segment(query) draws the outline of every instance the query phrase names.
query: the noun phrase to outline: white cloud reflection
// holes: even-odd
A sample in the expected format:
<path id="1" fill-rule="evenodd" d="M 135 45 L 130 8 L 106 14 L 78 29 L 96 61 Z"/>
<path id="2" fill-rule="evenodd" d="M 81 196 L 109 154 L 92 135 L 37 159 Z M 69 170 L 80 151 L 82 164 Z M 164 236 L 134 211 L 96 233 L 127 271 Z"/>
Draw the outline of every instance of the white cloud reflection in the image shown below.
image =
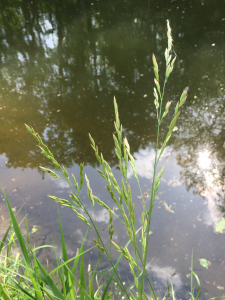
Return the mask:
<path id="1" fill-rule="evenodd" d="M 222 181 L 221 183 L 220 176 L 220 162 L 214 157 L 212 155 L 206 148 L 204 151 L 200 151 L 198 155 L 198 165 L 201 170 L 200 172 L 204 175 L 204 184 L 207 186 L 204 190 L 201 185 L 197 183 L 197 187 L 202 197 L 206 198 L 207 202 L 208 210 L 204 214 L 203 220 L 206 225 L 214 225 L 224 216 L 220 209 L 217 202 L 218 195 L 224 195 L 224 185 Z"/>
<path id="2" fill-rule="evenodd" d="M 170 186 L 175 187 L 182 185 L 182 182 L 177 180 L 174 178 L 174 180 L 170 180 L 166 183 Z"/>
<path id="3" fill-rule="evenodd" d="M 161 286 L 157 287 L 163 289 L 161 290 L 166 290 L 167 288 L 167 279 L 173 283 L 173 286 L 176 291 L 182 288 L 183 284 L 181 279 L 181 275 L 178 273 L 177 273 L 175 268 L 170 266 L 165 267 L 161 267 L 156 263 L 154 263 L 147 267 L 147 269 L 149 272 L 153 272 L 157 277 L 157 284 Z"/>
<path id="4" fill-rule="evenodd" d="M 58 193 L 62 193 L 65 192 L 61 189 L 66 189 L 70 188 L 69 184 L 66 181 L 62 180 L 61 180 L 57 178 L 52 177 L 49 175 L 51 181 L 53 181 L 56 185 L 57 189 L 56 192 Z M 56 174 L 60 176 L 61 175 L 60 173 Z M 58 173 L 55 171 L 54 169 L 55 173 Z"/>
<path id="5" fill-rule="evenodd" d="M 135 163 L 136 169 L 138 176 L 143 177 L 149 179 L 151 179 L 153 175 L 154 164 L 155 156 L 155 150 L 153 149 L 149 149 L 150 148 L 143 150 L 143 149 L 139 151 L 140 152 L 134 154 L 135 159 Z M 132 177 L 133 175 L 133 171 L 130 165 L 129 164 L 127 172 L 128 174 L 128 178 Z M 168 149 L 165 149 L 163 154 L 161 157 L 161 158 L 165 157 L 170 151 L 168 146 Z M 160 150 L 157 152 L 160 153 Z"/>
<path id="6" fill-rule="evenodd" d="M 97 221 L 98 222 L 103 222 L 107 224 L 109 223 L 110 216 L 108 211 L 104 208 L 100 210 L 94 214 L 92 210 L 90 211 L 89 212 L 90 215 L 92 219 Z"/>
<path id="7" fill-rule="evenodd" d="M 199 152 L 198 163 L 199 167 L 202 169 L 209 169 L 211 165 L 210 152 L 208 150 L 204 150 L 204 151 Z"/>

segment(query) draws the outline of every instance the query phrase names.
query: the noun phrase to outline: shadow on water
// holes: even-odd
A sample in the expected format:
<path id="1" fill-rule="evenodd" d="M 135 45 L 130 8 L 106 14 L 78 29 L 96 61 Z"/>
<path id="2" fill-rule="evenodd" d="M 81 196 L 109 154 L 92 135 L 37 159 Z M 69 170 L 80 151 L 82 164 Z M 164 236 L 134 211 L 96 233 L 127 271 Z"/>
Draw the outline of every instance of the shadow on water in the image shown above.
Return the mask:
<path id="1" fill-rule="evenodd" d="M 213 227 L 225 214 L 224 191 L 225 153 L 224 102 L 225 90 L 224 51 L 225 1 L 140 1 L 54 1 L 11 1 L 0 2 L 0 127 L 1 181 L 8 191 L 8 196 L 17 208 L 24 202 L 25 197 L 30 198 L 27 207 L 31 223 L 41 227 L 34 238 L 39 244 L 51 242 L 51 234 L 59 244 L 59 237 L 54 230 L 57 225 L 57 209 L 45 195 L 58 193 L 67 198 L 68 189 L 49 178 L 42 180 L 37 170 L 39 165 L 53 167 L 41 153 L 31 135 L 25 130 L 24 123 L 30 125 L 40 134 L 59 162 L 78 175 L 78 163 L 84 162 L 95 192 L 110 202 L 107 192 L 97 187 L 105 184 L 95 176 L 96 159 L 89 142 L 87 133 L 91 133 L 107 161 L 116 169 L 117 164 L 112 137 L 114 116 L 113 95 L 117 98 L 121 121 L 136 161 L 143 191 L 148 194 L 156 135 L 156 118 L 153 97 L 153 74 L 151 54 L 155 52 L 163 75 L 164 50 L 166 45 L 165 19 L 170 20 L 174 42 L 174 51 L 177 55 L 176 67 L 170 79 L 166 93 L 166 100 L 173 100 L 172 111 L 184 87 L 189 86 L 189 96 L 163 161 L 167 165 L 156 209 L 157 215 L 153 220 L 153 236 L 151 258 L 156 257 L 152 264 L 153 279 L 159 286 L 158 290 L 165 290 L 165 277 L 171 277 L 176 284 L 176 289 L 184 291 L 188 282 L 185 276 L 189 266 L 187 258 L 193 248 L 196 254 L 196 267 L 200 275 L 204 292 L 209 296 L 223 295 L 221 276 L 224 272 L 223 263 L 225 259 L 221 246 L 221 236 L 213 234 Z M 68 242 L 73 253 L 85 231 L 84 225 L 73 219 L 72 213 L 67 212 L 62 215 Z M 198 268 L 198 258 L 205 255 L 214 262 L 207 274 Z M 172 113 L 164 122 L 160 144 L 166 134 Z M 109 224 L 103 212 L 99 211 L 99 224 Z M 138 203 L 138 194 L 132 175 L 129 179 L 134 186 L 134 197 Z M 175 214 L 165 211 L 166 206 L 162 201 L 166 201 Z M 123 240 L 123 232 L 117 239 Z M 2 216 L 6 215 L 3 204 Z"/>

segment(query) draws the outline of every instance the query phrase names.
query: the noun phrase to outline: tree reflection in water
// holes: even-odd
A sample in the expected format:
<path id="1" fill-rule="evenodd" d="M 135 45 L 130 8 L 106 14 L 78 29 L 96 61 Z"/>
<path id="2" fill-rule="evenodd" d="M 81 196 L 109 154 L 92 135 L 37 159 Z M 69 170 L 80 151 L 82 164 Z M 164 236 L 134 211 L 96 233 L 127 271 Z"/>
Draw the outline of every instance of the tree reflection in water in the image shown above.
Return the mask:
<path id="1" fill-rule="evenodd" d="M 0 127 L 1 144 L 0 152 L 8 158 L 7 167 L 37 168 L 39 164 L 50 166 L 48 161 L 40 153 L 33 140 L 25 130 L 24 123 L 29 124 L 39 132 L 50 148 L 58 161 L 68 167 L 81 162 L 94 166 L 96 161 L 89 145 L 88 132 L 92 134 L 106 158 L 113 165 L 117 164 L 111 137 L 114 117 L 112 98 L 116 95 L 120 110 L 124 131 L 130 142 L 133 152 L 155 146 L 156 119 L 152 95 L 153 81 L 151 54 L 154 51 L 160 59 L 164 61 L 165 19 L 170 18 L 173 31 L 175 50 L 178 56 L 174 77 L 170 81 L 166 97 L 175 103 L 184 85 L 190 86 L 186 110 L 178 124 L 179 130 L 173 134 L 170 144 L 176 151 L 177 162 L 182 168 L 181 177 L 188 189 L 192 189 L 203 196 L 214 191 L 220 211 L 224 214 L 224 136 L 224 69 L 223 64 L 224 54 L 221 24 L 224 16 L 220 1 L 207 2 L 203 5 L 199 2 L 186 0 L 181 3 L 145 0 L 140 3 L 133 0 L 128 2 L 114 1 L 48 1 L 42 0 L 33 2 L 12 0 L 1 2 L 0 33 L 1 60 L 0 87 L 1 106 Z M 210 170 L 204 170 L 210 159 Z"/>

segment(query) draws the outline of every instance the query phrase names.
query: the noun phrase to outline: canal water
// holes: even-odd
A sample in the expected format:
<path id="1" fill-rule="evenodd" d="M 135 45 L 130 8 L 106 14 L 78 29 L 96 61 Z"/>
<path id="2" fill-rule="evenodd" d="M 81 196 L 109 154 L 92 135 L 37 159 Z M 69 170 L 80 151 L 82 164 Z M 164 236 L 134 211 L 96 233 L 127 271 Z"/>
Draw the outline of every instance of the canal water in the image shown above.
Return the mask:
<path id="1" fill-rule="evenodd" d="M 40 170 L 39 166 L 54 168 L 52 164 L 43 156 L 35 141 L 25 128 L 24 123 L 31 126 L 38 132 L 57 159 L 70 172 L 79 178 L 79 163 L 85 163 L 84 171 L 89 178 L 93 193 L 113 208 L 113 203 L 105 187 L 105 183 L 96 170 L 98 166 L 88 136 L 90 132 L 119 181 L 121 177 L 112 139 L 114 117 L 113 96 L 117 99 L 123 131 L 128 140 L 135 159 L 141 187 L 148 206 L 151 187 L 157 124 L 153 94 L 154 76 L 151 53 L 155 53 L 159 66 L 162 85 L 165 70 L 164 51 L 167 44 L 166 19 L 170 21 L 174 43 L 173 54 L 177 55 L 175 67 L 166 87 L 165 101 L 172 101 L 170 113 L 163 123 L 160 140 L 160 147 L 165 137 L 175 106 L 184 87 L 189 87 L 188 98 L 182 110 L 177 126 L 160 162 L 160 166 L 166 165 L 154 207 L 149 250 L 149 275 L 159 296 L 164 296 L 167 288 L 167 278 L 172 281 L 179 300 L 188 298 L 190 286 L 188 277 L 192 252 L 194 259 L 194 270 L 198 275 L 201 282 L 201 299 L 220 297 L 225 293 L 225 256 L 224 233 L 216 234 L 213 227 L 225 216 L 224 188 L 225 172 L 225 127 L 224 123 L 225 81 L 225 1 L 190 0 L 176 1 L 93 0 L 37 1 L 15 0 L 0 2 L 0 179 L 13 208 L 17 210 L 23 205 L 18 217 L 21 221 L 26 211 L 31 232 L 31 240 L 36 246 L 54 243 L 60 255 L 60 239 L 57 206 L 47 195 L 54 195 L 61 198 L 69 199 L 70 189 L 61 181 L 55 179 Z M 59 207 L 69 255 L 74 256 L 87 230 L 86 226 L 68 209 Z M 109 216 L 104 208 L 96 208 L 96 219 L 104 240 L 108 244 Z M 130 168 L 128 174 L 136 207 L 137 226 L 141 224 L 142 205 L 137 184 Z M 9 216 L 1 193 L 0 212 L 0 233 L 3 237 L 9 221 Z M 119 222 L 115 222 L 114 240 L 123 247 L 129 238 Z M 54 251 L 44 250 L 37 253 L 42 261 L 54 260 Z M 126 262 L 122 262 L 121 275 L 126 283 L 130 280 L 129 269 Z M 88 253 L 87 259 L 94 266 L 99 253 L 95 248 Z M 92 208 L 84 186 L 81 196 L 88 209 Z M 209 269 L 203 269 L 197 261 L 201 258 L 206 258 L 210 263 Z M 84 248 L 93 246 L 93 233 L 89 231 Z M 117 259 L 117 253 L 112 248 L 112 260 Z M 107 262 L 103 260 L 103 265 L 107 267 Z"/>

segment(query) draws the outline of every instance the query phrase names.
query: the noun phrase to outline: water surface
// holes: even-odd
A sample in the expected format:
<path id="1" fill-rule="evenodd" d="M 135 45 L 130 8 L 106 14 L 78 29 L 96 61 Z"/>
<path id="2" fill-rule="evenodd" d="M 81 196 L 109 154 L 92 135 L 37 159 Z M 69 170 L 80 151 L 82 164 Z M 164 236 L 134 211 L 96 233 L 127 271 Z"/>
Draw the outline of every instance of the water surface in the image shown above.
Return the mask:
<path id="1" fill-rule="evenodd" d="M 188 297 L 189 281 L 186 276 L 189 272 L 192 249 L 194 253 L 194 269 L 201 281 L 202 299 L 224 295 L 225 253 L 223 244 L 224 234 L 214 234 L 214 226 L 225 214 L 224 191 L 225 138 L 224 115 L 225 78 L 224 63 L 225 40 L 224 36 L 225 12 L 225 1 L 139 1 L 18 1 L 6 1 L 0 4 L 0 152 L 1 181 L 13 207 L 17 210 L 26 201 L 26 210 L 31 229 L 35 224 L 38 231 L 31 236 L 36 245 L 51 244 L 53 239 L 60 254 L 60 240 L 57 216 L 57 206 L 46 195 L 54 195 L 68 199 L 69 190 L 67 186 L 42 173 L 38 165 L 54 168 L 50 162 L 42 155 L 33 138 L 25 129 L 24 122 L 33 127 L 41 136 L 60 163 L 77 176 L 79 172 L 79 164 L 83 162 L 94 193 L 113 207 L 102 178 L 96 175 L 97 163 L 88 138 L 89 131 L 120 181 L 120 177 L 112 138 L 114 117 L 113 96 L 117 99 L 122 124 L 134 155 L 142 189 L 149 201 L 157 126 L 153 95 L 153 81 L 154 75 L 151 56 L 154 51 L 159 64 L 161 81 L 164 73 L 164 50 L 166 46 L 166 19 L 170 20 L 174 42 L 174 53 L 178 54 L 175 67 L 167 86 L 165 101 L 173 100 L 169 115 L 163 123 L 160 141 L 161 146 L 180 94 L 185 87 L 189 87 L 188 99 L 177 123 L 178 129 L 173 135 L 160 164 L 166 166 L 154 208 L 149 253 L 149 261 L 153 259 L 148 271 L 160 296 L 165 294 L 167 277 L 172 280 L 179 297 L 184 299 Z M 86 231 L 85 227 L 70 210 L 63 208 L 60 212 L 70 256 L 74 255 Z M 99 227 L 106 242 L 110 216 L 99 207 L 96 214 Z M 130 168 L 129 179 L 137 209 L 137 227 L 142 209 L 140 195 Z M 124 245 L 129 238 L 116 221 L 115 241 Z M 5 230 L 8 220 L 5 202 L 1 201 L 1 234 Z M 198 260 L 203 256 L 212 263 L 207 271 L 198 265 Z M 41 251 L 38 255 L 44 260 L 53 258 L 55 253 Z M 99 253 L 94 248 L 88 256 L 94 264 Z M 82 197 L 91 211 L 91 206 L 84 187 Z M 90 231 L 85 246 L 91 247 L 93 235 Z M 128 268 L 124 261 L 122 271 L 125 281 Z M 167 212 L 165 203 L 170 207 L 172 212 Z M 117 254 L 113 249 L 112 256 L 116 260 Z M 25 215 L 22 209 L 20 219 Z"/>

